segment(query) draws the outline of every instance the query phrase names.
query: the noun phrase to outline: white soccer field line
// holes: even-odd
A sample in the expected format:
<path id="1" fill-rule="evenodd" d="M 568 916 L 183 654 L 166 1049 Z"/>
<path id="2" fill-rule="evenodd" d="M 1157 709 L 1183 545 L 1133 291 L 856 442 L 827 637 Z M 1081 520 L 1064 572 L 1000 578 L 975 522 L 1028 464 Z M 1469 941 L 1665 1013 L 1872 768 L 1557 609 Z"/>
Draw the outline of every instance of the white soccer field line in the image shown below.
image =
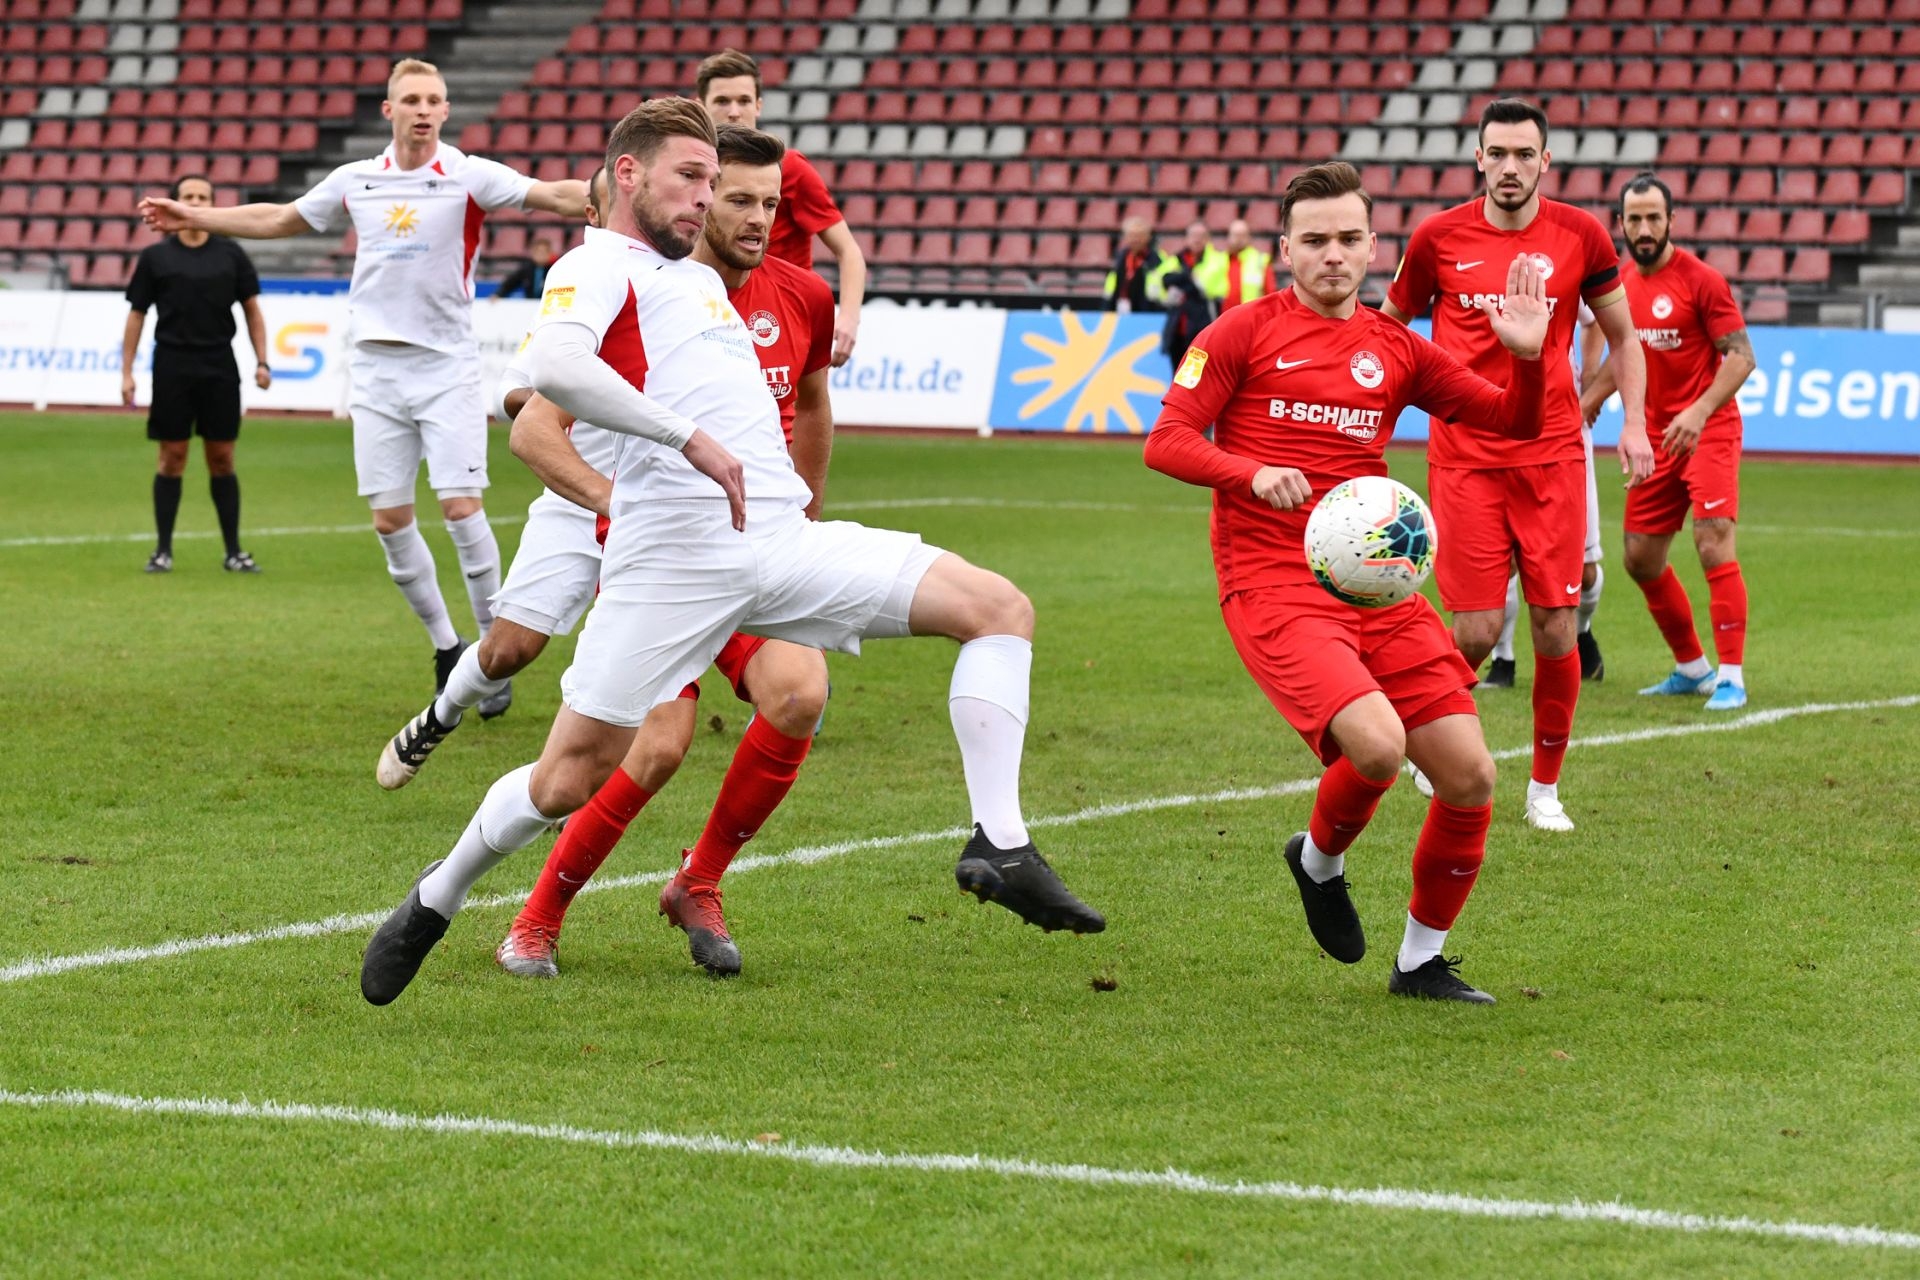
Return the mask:
<path id="1" fill-rule="evenodd" d="M 389 915 L 390 908 L 372 912 L 344 914 L 250 931 L 183 938 L 152 945 L 110 948 L 81 953 L 25 959 L 0 967 L 0 984 L 43 978 L 78 970 L 141 963 L 204 951 L 228 949 L 281 940 L 324 936 L 374 927 Z M 1878 700 L 1807 704 L 1752 712 L 1728 719 L 1656 727 L 1574 739 L 1572 747 L 1582 749 L 1749 729 L 1809 715 L 1908 708 L 1920 705 L 1920 694 Z M 1049 829 L 1137 813 L 1199 805 L 1275 798 L 1310 791 L 1319 784 L 1316 776 L 1268 786 L 1146 798 L 1094 806 L 1065 814 L 1029 819 L 1029 828 Z M 965 837 L 970 828 L 957 826 L 931 831 L 859 838 L 825 845 L 805 846 L 782 853 L 741 857 L 732 864 L 729 874 L 786 865 L 806 865 L 855 852 L 895 848 Z M 581 892 L 600 892 L 663 883 L 670 873 L 658 871 L 592 880 Z M 526 891 L 469 899 L 467 909 L 521 905 L 529 895 Z M 1530 756 L 1530 745 L 1493 752 L 1496 761 Z"/>
<path id="2" fill-rule="evenodd" d="M 1042 1162 L 977 1155 L 893 1153 L 834 1146 L 746 1142 L 714 1135 L 679 1134 L 648 1130 L 609 1130 L 445 1114 L 425 1116 L 372 1108 L 203 1098 L 153 1098 L 99 1091 L 24 1092 L 0 1089 L 0 1105 L 40 1109 L 95 1109 L 142 1115 L 325 1124 L 445 1136 L 505 1137 L 620 1150 L 664 1151 L 690 1155 L 754 1158 L 819 1168 L 988 1176 L 1108 1188 L 1143 1189 L 1212 1197 L 1330 1204 L 1490 1219 L 1603 1223 L 1680 1233 L 1746 1236 L 1909 1251 L 1920 1250 L 1920 1234 L 1872 1227 L 1720 1216 L 1642 1208 L 1613 1201 L 1531 1201 L 1385 1187 L 1349 1188 L 1280 1181 L 1224 1181 L 1171 1168 L 1157 1171 Z"/>
<path id="3" fill-rule="evenodd" d="M 931 496 L 908 498 L 863 500 L 830 503 L 831 514 L 920 509 L 980 509 L 1206 515 L 1208 506 L 1193 504 L 1146 504 L 1059 500 L 1031 500 L 957 496 Z M 1741 533 L 1764 536 L 1868 538 L 1920 537 L 1920 529 L 1889 528 L 1880 530 L 1829 526 L 1793 526 L 1741 524 Z M 152 542 L 152 531 L 130 533 L 38 536 L 0 539 L 0 550 Z M 366 523 L 333 525 L 265 527 L 246 530 L 249 539 L 266 537 L 367 534 L 372 527 Z M 523 513 L 489 514 L 490 524 L 501 527 L 525 523 Z M 210 540 L 220 535 L 211 530 L 176 530 L 174 540 Z"/>

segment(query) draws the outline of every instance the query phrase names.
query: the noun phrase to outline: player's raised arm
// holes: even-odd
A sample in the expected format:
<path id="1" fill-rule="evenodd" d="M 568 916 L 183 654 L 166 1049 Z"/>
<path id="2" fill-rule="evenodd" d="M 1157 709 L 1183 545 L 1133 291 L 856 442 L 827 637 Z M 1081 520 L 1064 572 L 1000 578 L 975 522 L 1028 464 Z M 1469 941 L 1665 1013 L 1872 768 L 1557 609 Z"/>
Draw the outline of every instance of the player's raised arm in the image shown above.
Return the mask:
<path id="1" fill-rule="evenodd" d="M 536 181 L 528 188 L 523 207 L 555 214 L 572 219 L 585 217 L 588 207 L 588 184 L 575 178 L 553 181 Z"/>
<path id="2" fill-rule="evenodd" d="M 1536 439 L 1542 430 L 1545 374 L 1541 358 L 1551 314 L 1546 301 L 1545 280 L 1530 255 L 1519 254 L 1510 266 L 1505 299 L 1488 299 L 1481 304 L 1495 334 L 1509 352 L 1512 373 L 1506 388 L 1496 387 L 1459 363 L 1450 353 L 1431 343 L 1421 342 L 1415 347 L 1424 361 L 1414 405 L 1470 429 L 1484 430 L 1512 439 Z"/>
<path id="3" fill-rule="evenodd" d="M 254 239 L 287 238 L 313 230 L 296 205 L 259 203 L 221 208 L 189 206 L 171 198 L 155 196 L 141 200 L 138 210 L 146 224 L 158 233 L 170 234 L 185 230 L 202 230 L 235 238 Z"/>

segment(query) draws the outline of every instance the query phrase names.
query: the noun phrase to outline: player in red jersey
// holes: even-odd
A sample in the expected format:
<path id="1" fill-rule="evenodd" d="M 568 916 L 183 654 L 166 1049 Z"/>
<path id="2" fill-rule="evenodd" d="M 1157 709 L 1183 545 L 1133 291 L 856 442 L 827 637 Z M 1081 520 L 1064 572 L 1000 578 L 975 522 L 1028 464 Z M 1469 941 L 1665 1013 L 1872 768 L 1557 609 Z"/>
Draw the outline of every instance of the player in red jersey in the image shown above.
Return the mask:
<path id="1" fill-rule="evenodd" d="M 752 338 L 799 475 L 813 491 L 806 513 L 817 519 L 823 499 L 832 434 L 828 382 L 833 316 L 832 293 L 818 275 L 766 256 L 767 234 L 779 204 L 781 142 L 757 131 L 727 126 L 718 130 L 719 177 L 701 240 L 691 256 L 717 271 Z M 806 756 L 826 697 L 827 671 L 823 654 L 805 646 L 740 634 L 730 640 L 714 665 L 756 711 L 736 751 L 702 834 L 662 893 L 661 913 L 687 933 L 693 958 L 716 976 L 738 973 L 742 961 L 724 919 L 718 882 L 740 847 L 758 831 L 789 791 Z M 520 976 L 556 976 L 555 945 L 571 900 L 597 870 L 650 798 L 674 775 L 692 743 L 699 690 L 697 683 L 647 715 L 624 761 L 555 842 L 533 892 L 495 954 L 502 967 Z M 535 398 L 519 415 L 558 414 L 550 402 Z"/>
<path id="2" fill-rule="evenodd" d="M 1625 560 L 1676 660 L 1676 670 L 1641 694 L 1685 696 L 1710 693 L 1708 710 L 1733 710 L 1746 705 L 1743 658 L 1748 611 L 1747 589 L 1735 553 L 1742 419 L 1734 396 L 1756 365 L 1742 314 L 1723 275 L 1670 241 L 1671 191 L 1656 176 L 1643 172 L 1623 188 L 1619 216 L 1632 267 L 1625 274 L 1626 298 L 1647 368 L 1647 409 L 1660 458 L 1651 479 L 1629 491 L 1625 516 Z M 1695 628 L 1691 602 L 1668 562 L 1670 545 L 1691 510 L 1695 546 L 1708 583 L 1718 674 L 1707 662 Z M 1614 387 L 1610 370 L 1604 369 L 1583 395 L 1583 410 L 1591 421 Z"/>
<path id="3" fill-rule="evenodd" d="M 1370 228 L 1371 201 L 1352 166 L 1337 161 L 1305 169 L 1288 184 L 1281 203 L 1281 256 L 1293 275 L 1292 287 L 1234 308 L 1199 334 L 1178 371 L 1145 450 L 1146 465 L 1181 480 L 1214 488 L 1212 542 L 1225 625 L 1244 664 L 1278 711 L 1326 764 L 1307 831 L 1293 836 L 1284 850 L 1316 942 L 1335 959 L 1354 964 L 1365 955 L 1364 934 L 1344 881 L 1344 856 L 1410 757 L 1437 787 L 1413 855 L 1414 888 L 1403 940 L 1388 982 L 1390 993 L 1483 1003 L 1494 1000 L 1461 980 L 1441 949 L 1483 862 L 1495 775 L 1470 692 L 1475 678 L 1432 606 L 1421 596 L 1379 611 L 1341 603 L 1317 584 L 1305 559 L 1304 536 L 1311 498 L 1356 475 L 1385 475 L 1384 447 L 1402 410 L 1411 402 L 1484 431 L 1521 439 L 1539 433 L 1548 320 L 1543 278 L 1527 255 L 1512 257 L 1503 287 L 1480 303 L 1494 333 L 1512 352 L 1500 389 L 1404 327 L 1358 305 L 1357 293 L 1377 244 Z"/>
<path id="4" fill-rule="evenodd" d="M 1516 442 L 1460 430 L 1471 421 L 1434 415 L 1429 445 L 1431 502 L 1445 536 L 1438 545 L 1436 576 L 1443 604 L 1453 615 L 1453 638 L 1476 671 L 1498 640 L 1510 565 L 1517 560 L 1530 616 L 1535 659 L 1533 760 L 1525 814 L 1530 825 L 1549 831 L 1573 830 L 1557 791 L 1581 684 L 1576 615 L 1583 578 L 1587 488 L 1580 408 L 1569 355 L 1580 301 L 1587 301 L 1612 344 L 1627 417 L 1619 451 L 1630 485 L 1644 480 L 1654 469 L 1643 416 L 1644 370 L 1625 307 L 1612 240 L 1592 214 L 1538 195 L 1539 179 L 1550 162 L 1545 113 L 1528 103 L 1510 99 L 1491 103 L 1482 114 L 1476 160 L 1487 181 L 1486 195 L 1429 218 L 1414 230 L 1384 306 L 1384 313 L 1403 322 L 1431 307 L 1434 341 L 1485 377 L 1497 376 L 1506 355 L 1483 317 L 1483 301 L 1499 295 L 1505 265 L 1517 251 L 1530 254 L 1545 277 L 1552 320 L 1545 361 L 1547 385 L 1538 440 Z"/>
<path id="5" fill-rule="evenodd" d="M 847 363 L 856 341 L 867 276 L 865 257 L 820 174 L 800 151 L 788 149 L 782 162 L 781 210 L 770 235 L 767 254 L 811 271 L 813 263 L 813 241 L 817 236 L 835 259 L 840 285 L 840 300 L 832 335 L 833 367 Z M 728 48 L 703 60 L 696 71 L 696 98 L 705 106 L 717 127 L 729 125 L 755 129 L 763 107 L 761 71 L 752 56 Z"/>

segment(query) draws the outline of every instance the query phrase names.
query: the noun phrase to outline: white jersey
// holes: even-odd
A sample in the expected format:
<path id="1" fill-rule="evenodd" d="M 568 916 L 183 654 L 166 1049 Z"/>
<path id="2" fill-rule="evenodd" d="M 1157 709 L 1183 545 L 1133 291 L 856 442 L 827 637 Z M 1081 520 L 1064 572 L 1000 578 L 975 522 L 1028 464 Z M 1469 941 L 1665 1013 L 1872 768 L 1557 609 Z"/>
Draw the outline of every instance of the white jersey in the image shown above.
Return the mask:
<path id="1" fill-rule="evenodd" d="M 804 508 L 812 493 L 794 470 L 784 442 L 777 402 L 770 396 L 749 330 L 727 299 L 727 291 L 716 271 L 690 258 L 669 259 L 641 241 L 605 229 L 588 228 L 584 244 L 561 257 L 549 271 L 536 328 L 570 324 L 590 329 L 600 358 L 646 396 L 709 433 L 741 463 L 749 502 Z M 611 506 L 616 525 L 624 510 L 648 501 L 697 499 L 725 504 L 725 493 L 710 479 L 693 468 L 678 449 L 636 436 L 623 439 Z"/>
<path id="2" fill-rule="evenodd" d="M 623 437 L 577 419 L 569 433 L 573 446 L 585 463 L 604 476 L 613 477 Z M 520 349 L 506 367 L 496 392 L 496 406 L 500 409 L 502 417 L 507 417 L 505 402 L 510 391 L 533 388 L 533 381 L 524 361 L 527 343 L 523 341 Z"/>
<path id="3" fill-rule="evenodd" d="M 472 332 L 473 276 L 485 214 L 504 207 L 522 207 L 534 180 L 494 161 L 470 157 L 442 141 L 430 162 L 413 170 L 398 169 L 391 144 L 379 157 L 342 165 L 294 203 L 299 213 L 316 231 L 337 232 L 351 225 L 359 239 L 349 296 L 349 337 L 351 342 L 403 342 L 454 355 L 478 355 Z"/>

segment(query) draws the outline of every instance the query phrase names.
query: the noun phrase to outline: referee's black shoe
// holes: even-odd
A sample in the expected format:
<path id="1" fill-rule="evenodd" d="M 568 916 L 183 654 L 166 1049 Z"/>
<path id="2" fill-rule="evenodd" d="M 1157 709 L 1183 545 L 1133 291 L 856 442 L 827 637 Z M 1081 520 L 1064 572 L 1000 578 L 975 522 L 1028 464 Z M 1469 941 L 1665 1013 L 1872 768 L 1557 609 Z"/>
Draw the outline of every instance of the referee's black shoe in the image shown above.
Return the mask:
<path id="1" fill-rule="evenodd" d="M 364 998 L 375 1006 L 387 1005 L 400 995 L 410 983 L 434 945 L 443 937 L 451 921 L 421 904 L 418 884 L 445 860 L 437 859 L 420 872 L 403 903 L 391 913 L 371 938 L 363 958 L 361 985 Z"/>
<path id="2" fill-rule="evenodd" d="M 144 572 L 151 573 L 166 573 L 171 571 L 173 567 L 173 558 L 171 552 L 166 550 L 156 550 L 151 555 L 144 568 Z"/>
<path id="3" fill-rule="evenodd" d="M 248 553 L 243 550 L 232 553 L 226 556 L 223 562 L 223 569 L 228 572 L 251 574 L 260 574 L 262 570 Z"/>
<path id="4" fill-rule="evenodd" d="M 457 638 L 455 644 L 445 649 L 436 650 L 434 654 L 435 678 L 434 694 L 437 698 L 442 693 L 461 656 L 468 647 L 469 642 Z"/>
<path id="5" fill-rule="evenodd" d="M 1291 837 L 1285 846 L 1284 859 L 1296 882 L 1310 931 L 1316 942 L 1330 957 L 1347 964 L 1357 963 L 1365 956 L 1366 946 L 1362 925 L 1350 897 L 1344 875 L 1336 875 L 1325 881 L 1316 881 L 1303 869 L 1302 860 L 1307 833 L 1302 831 Z"/>
<path id="6" fill-rule="evenodd" d="M 956 867 L 956 879 L 962 891 L 971 893 L 982 902 L 994 901 L 1047 932 L 1065 929 L 1078 934 L 1102 932 L 1106 926 L 1104 916 L 1071 893 L 1030 841 L 1016 849 L 1002 850 L 991 843 L 977 823 Z"/>

